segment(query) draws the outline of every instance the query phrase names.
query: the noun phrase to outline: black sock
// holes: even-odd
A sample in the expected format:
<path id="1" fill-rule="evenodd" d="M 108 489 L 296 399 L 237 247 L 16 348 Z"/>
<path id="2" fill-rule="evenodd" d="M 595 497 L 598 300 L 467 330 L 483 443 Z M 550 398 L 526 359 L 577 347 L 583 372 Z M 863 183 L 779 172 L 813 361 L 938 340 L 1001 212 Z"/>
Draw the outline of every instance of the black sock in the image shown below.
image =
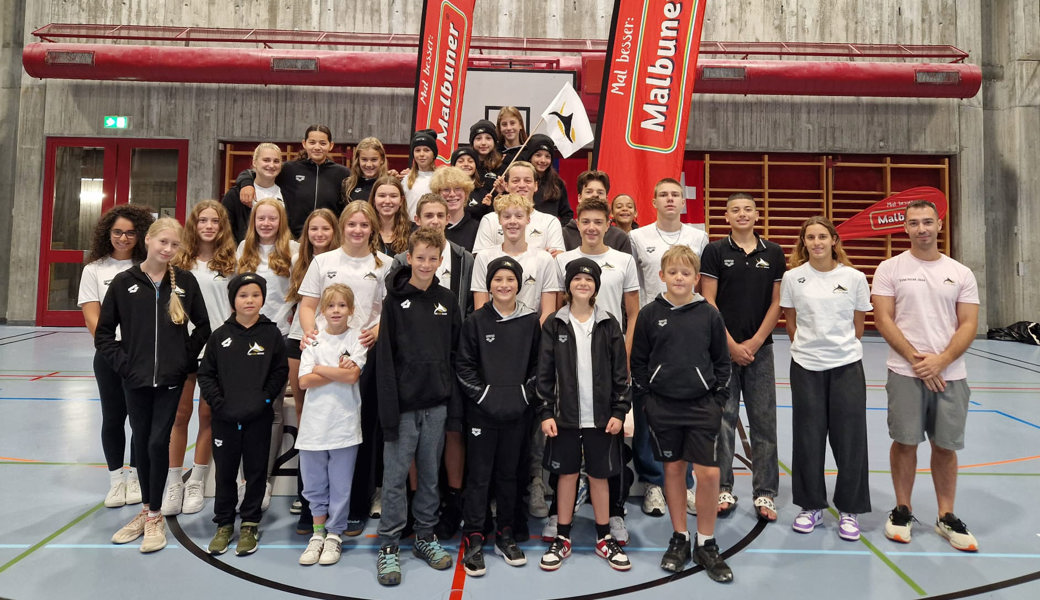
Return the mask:
<path id="1" fill-rule="evenodd" d="M 559 523 L 557 527 L 557 535 L 565 538 L 570 539 L 571 533 L 572 524 L 570 523 L 567 524 Z"/>
<path id="2" fill-rule="evenodd" d="M 596 523 L 595 525 L 597 540 L 603 539 L 606 535 L 610 534 L 610 528 L 609 523 L 605 524 Z"/>

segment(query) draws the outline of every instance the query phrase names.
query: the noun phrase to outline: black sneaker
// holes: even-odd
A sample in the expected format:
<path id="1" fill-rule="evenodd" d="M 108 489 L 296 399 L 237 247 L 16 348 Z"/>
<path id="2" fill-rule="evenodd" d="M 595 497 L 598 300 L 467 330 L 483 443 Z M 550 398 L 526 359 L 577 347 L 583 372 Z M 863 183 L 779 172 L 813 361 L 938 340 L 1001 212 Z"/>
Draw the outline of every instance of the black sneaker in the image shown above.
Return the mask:
<path id="1" fill-rule="evenodd" d="M 308 509 L 308 511 L 299 517 L 296 527 L 296 533 L 299 535 L 309 535 L 313 534 L 313 518 Z"/>
<path id="2" fill-rule="evenodd" d="M 694 562 L 703 567 L 708 576 L 714 581 L 724 583 L 728 583 L 733 581 L 733 573 L 719 553 L 718 545 L 714 539 L 710 539 L 702 546 L 696 546 L 694 550 L 693 557 Z"/>
<path id="3" fill-rule="evenodd" d="M 516 520 L 516 524 L 513 529 L 513 538 L 517 544 L 522 544 L 528 542 L 530 539 L 530 532 L 526 514 L 522 517 L 518 516 Z"/>
<path id="4" fill-rule="evenodd" d="M 680 533 L 674 531 L 669 543 L 668 548 L 662 558 L 660 565 L 662 569 L 676 573 L 681 572 L 691 557 L 691 545 L 690 541 Z"/>
<path id="5" fill-rule="evenodd" d="M 478 532 L 475 532 L 466 537 L 463 542 L 465 546 L 463 556 L 463 566 L 467 575 L 476 577 L 483 576 L 486 572 L 486 567 L 483 554 L 483 548 L 484 536 Z"/>
<path id="6" fill-rule="evenodd" d="M 527 560 L 525 554 L 518 546 L 513 536 L 511 528 L 507 527 L 496 534 L 495 543 L 495 553 L 503 557 L 506 563 L 512 566 L 521 566 L 526 564 Z"/>

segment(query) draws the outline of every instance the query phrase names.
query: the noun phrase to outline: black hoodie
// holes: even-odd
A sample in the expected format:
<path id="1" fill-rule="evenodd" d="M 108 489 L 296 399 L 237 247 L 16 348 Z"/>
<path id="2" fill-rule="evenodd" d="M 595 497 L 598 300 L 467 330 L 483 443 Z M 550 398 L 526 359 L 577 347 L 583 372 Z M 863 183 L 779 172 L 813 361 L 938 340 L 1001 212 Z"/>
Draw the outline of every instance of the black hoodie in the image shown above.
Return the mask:
<path id="1" fill-rule="evenodd" d="M 288 376 L 287 349 L 277 325 L 261 314 L 257 323 L 248 328 L 240 324 L 233 315 L 210 336 L 198 374 L 198 382 L 203 396 L 212 409 L 214 418 L 237 423 L 252 421 L 272 411 L 272 402 L 284 389 Z"/>
<path id="2" fill-rule="evenodd" d="M 688 412 L 681 409 L 702 398 L 711 397 L 720 405 L 727 399 L 730 374 L 730 361 L 725 326 L 719 311 L 696 293 L 692 302 L 679 306 L 674 306 L 660 294 L 640 311 L 635 327 L 631 360 L 632 380 L 636 395 L 647 399 L 646 411 L 656 420 L 667 419 L 679 425 Z"/>
<path id="3" fill-rule="evenodd" d="M 337 214 L 341 213 L 342 201 L 342 183 L 350 174 L 350 169 L 329 159 L 320 165 L 306 158 L 285 162 L 275 181 L 282 193 L 291 231 L 294 238 L 299 238 L 303 225 L 310 213 L 319 208 L 326 208 Z M 254 181 L 254 172 L 247 169 L 239 175 L 234 186 L 236 190 L 246 186 L 252 186 Z"/>
<path id="4" fill-rule="evenodd" d="M 542 327 L 537 376 L 537 391 L 540 402 L 539 415 L 541 420 L 555 418 L 558 428 L 577 429 L 580 425 L 577 366 L 577 349 L 574 330 L 570 323 L 570 305 L 565 305 L 546 319 Z M 631 406 L 626 350 L 623 335 L 618 321 L 601 307 L 595 306 L 592 339 L 593 420 L 596 428 L 605 428 L 610 418 L 615 417 L 623 421 Z"/>
<path id="5" fill-rule="evenodd" d="M 514 423 L 528 412 L 534 401 L 534 388 L 541 332 L 538 314 L 519 303 L 513 314 L 502 316 L 490 301 L 465 320 L 460 338 L 456 366 L 457 376 L 466 399 L 463 410 L 468 426 L 487 427 Z M 453 418 L 462 417 L 457 408 L 451 408 Z"/>
<path id="6" fill-rule="evenodd" d="M 189 337 L 187 323 L 179 325 L 172 322 L 168 312 L 171 287 L 168 269 L 157 291 L 150 277 L 141 270 L 140 265 L 136 265 L 114 276 L 102 304 L 94 340 L 96 350 L 103 356 L 128 387 L 135 388 L 182 385 L 188 374 L 196 370 L 198 356 L 210 333 L 210 325 L 204 300 L 194 276 L 189 272 L 175 268 L 177 291 L 188 319 L 196 327 Z M 117 325 L 121 332 L 121 340 L 116 340 Z"/>
<path id="7" fill-rule="evenodd" d="M 391 272 L 386 281 L 387 295 L 383 302 L 376 356 L 379 416 L 385 440 L 396 441 L 401 413 L 444 405 L 457 393 L 454 370 L 456 348 L 461 328 L 461 314 L 454 294 L 440 285 L 435 276 L 427 290 L 421 290 L 409 283 L 412 273 L 411 266 L 405 265 Z"/>
<path id="8" fill-rule="evenodd" d="M 346 201 L 341 203 L 341 208 L 352 201 L 359 200 L 363 200 L 368 201 L 370 197 L 373 186 L 378 176 L 374 178 L 366 178 L 362 176 L 358 178 L 353 189 L 347 191 L 347 196 Z"/>

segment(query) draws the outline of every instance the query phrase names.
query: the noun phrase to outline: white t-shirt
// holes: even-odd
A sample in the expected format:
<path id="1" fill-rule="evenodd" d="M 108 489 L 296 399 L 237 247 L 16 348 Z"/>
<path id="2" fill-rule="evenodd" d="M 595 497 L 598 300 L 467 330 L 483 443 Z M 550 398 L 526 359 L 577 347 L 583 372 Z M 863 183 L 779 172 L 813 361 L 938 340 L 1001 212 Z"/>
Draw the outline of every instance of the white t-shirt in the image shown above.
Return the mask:
<path id="1" fill-rule="evenodd" d="M 274 248 L 274 244 L 268 245 L 259 244 L 260 262 L 255 272 L 266 280 L 266 297 L 261 313 L 277 325 L 283 336 L 288 335 L 290 326 L 289 320 L 294 304 L 286 302 L 286 297 L 290 284 L 289 276 L 280 276 L 271 271 L 268 262 L 268 257 Z M 291 262 L 295 262 L 299 251 L 299 243 L 294 240 L 290 241 Z M 236 256 L 241 259 L 245 241 L 239 243 Z"/>
<path id="2" fill-rule="evenodd" d="M 108 255 L 88 264 L 83 268 L 79 286 L 77 306 L 81 307 L 85 304 L 91 302 L 102 303 L 112 280 L 119 273 L 133 266 L 133 259 L 117 260 Z M 116 334 L 116 341 L 121 340 L 120 332 L 117 325 Z"/>
<path id="3" fill-rule="evenodd" d="M 678 232 L 665 232 L 658 230 L 656 222 L 633 230 L 629 234 L 632 246 L 632 253 L 639 269 L 640 289 L 640 307 L 644 306 L 653 301 L 658 294 L 666 291 L 666 286 L 659 276 L 662 255 L 671 247 L 678 244 L 688 246 L 699 257 L 709 240 L 705 232 L 689 224 L 682 223 Z"/>
<path id="4" fill-rule="evenodd" d="M 575 333 L 577 381 L 579 406 L 579 428 L 595 427 L 594 413 L 592 365 L 592 334 L 595 323 L 595 317 L 593 313 L 583 324 L 572 313 L 568 319 Z"/>
<path id="5" fill-rule="evenodd" d="M 435 275 L 438 279 L 440 286 L 451 291 L 451 245 L 447 243 L 442 251 L 442 259 L 440 265 L 435 273 Z"/>
<path id="6" fill-rule="evenodd" d="M 957 303 L 980 304 L 976 280 L 972 270 L 943 254 L 939 260 L 925 261 L 915 258 L 909 250 L 882 262 L 874 274 L 872 294 L 895 298 L 895 324 L 905 337 L 919 352 L 938 354 L 945 350 L 958 326 Z M 903 357 L 890 348 L 887 367 L 897 374 L 915 378 L 912 367 Z M 949 364 L 940 376 L 948 381 L 967 379 L 964 355 Z"/>
<path id="7" fill-rule="evenodd" d="M 530 216 L 530 222 L 525 229 L 525 239 L 529 245 L 529 249 L 564 250 L 565 248 L 561 225 L 558 218 L 534 209 Z M 504 241 L 504 236 L 497 213 L 491 212 L 482 217 L 478 229 L 473 250 L 475 254 L 489 249 L 500 248 Z"/>
<path id="8" fill-rule="evenodd" d="M 601 282 L 596 297 L 596 305 L 602 307 L 616 318 L 618 322 L 622 323 L 625 315 L 624 292 L 639 291 L 639 280 L 634 258 L 629 254 L 610 248 L 605 253 L 597 255 L 589 255 L 582 253 L 580 247 L 560 254 L 556 258 L 559 280 L 563 289 L 566 281 L 565 274 L 567 265 L 570 261 L 582 257 L 591 259 L 601 267 Z"/>
<path id="9" fill-rule="evenodd" d="M 210 270 L 207 262 L 196 260 L 194 266 L 190 271 L 196 279 L 205 303 L 211 330 L 215 330 L 227 320 L 233 311 L 233 307 L 228 296 L 228 286 L 229 278 L 218 272 Z M 189 332 L 194 331 L 195 325 L 189 322 Z M 205 350 L 204 347 L 199 356 L 200 360 Z"/>
<path id="10" fill-rule="evenodd" d="M 785 272 L 781 283 L 780 307 L 796 309 L 797 330 L 790 350 L 793 361 L 805 369 L 811 371 L 822 371 L 850 364 L 862 359 L 862 344 L 855 334 L 854 315 L 856 311 L 866 312 L 871 310 L 869 290 L 865 275 L 856 269 L 841 264 L 827 272 L 816 271 L 808 262 Z"/>
<path id="11" fill-rule="evenodd" d="M 381 263 L 377 268 L 375 257 L 371 254 L 361 257 L 350 257 L 341 247 L 315 256 L 302 281 L 299 290 L 299 295 L 319 299 L 326 286 L 335 283 L 346 284 L 354 292 L 355 310 L 350 322 L 350 329 L 366 330 L 378 324 L 386 291 L 384 281 L 393 260 L 384 254 L 376 253 Z M 324 317 L 320 315 L 320 311 L 316 311 L 316 325 L 319 330 L 323 330 L 325 325 Z M 302 340 L 302 327 L 299 331 Z"/>
<path id="12" fill-rule="evenodd" d="M 302 414 L 295 445 L 296 449 L 309 451 L 332 450 L 357 445 L 362 442 L 362 434 L 360 414 L 361 400 L 358 384 L 349 384 L 332 381 L 324 385 L 308 389 L 306 395 L 306 408 Z M 316 342 L 304 349 L 302 353 L 299 374 L 301 378 L 313 372 L 315 365 L 338 367 L 340 358 L 345 353 L 362 369 L 366 360 L 366 349 L 358 340 L 358 329 L 350 328 L 341 335 L 332 335 L 324 330 L 319 331 Z"/>
<path id="13" fill-rule="evenodd" d="M 276 183 L 269 187 L 263 187 L 254 183 L 255 197 L 253 204 L 261 200 L 271 198 L 279 201 L 284 204 L 284 201 L 280 187 Z"/>
<path id="14" fill-rule="evenodd" d="M 541 312 L 541 294 L 548 292 L 558 292 L 563 290 L 552 255 L 543 249 L 529 248 L 524 252 L 513 257 L 523 268 L 523 278 L 517 298 L 520 303 L 537 313 Z M 470 291 L 487 293 L 487 267 L 490 262 L 507 254 L 500 247 L 486 250 L 476 255 Z"/>
<path id="15" fill-rule="evenodd" d="M 413 185 L 409 186 L 408 181 L 409 177 L 403 178 L 402 185 L 405 190 L 405 196 L 410 220 L 414 221 L 418 203 L 421 198 L 424 194 L 431 193 L 430 184 L 435 171 L 417 171 L 417 176 Z"/>

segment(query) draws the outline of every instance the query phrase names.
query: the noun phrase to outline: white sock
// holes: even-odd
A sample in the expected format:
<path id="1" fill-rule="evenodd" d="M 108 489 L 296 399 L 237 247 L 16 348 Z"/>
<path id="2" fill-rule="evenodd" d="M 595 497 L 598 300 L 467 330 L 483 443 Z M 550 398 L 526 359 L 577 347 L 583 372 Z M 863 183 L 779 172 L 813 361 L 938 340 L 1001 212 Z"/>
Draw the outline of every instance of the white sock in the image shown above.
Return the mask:
<path id="1" fill-rule="evenodd" d="M 115 486 L 123 482 L 123 475 L 121 467 L 120 469 L 109 471 L 110 477 L 110 486 L 114 487 Z"/>
<path id="2" fill-rule="evenodd" d="M 161 516 L 161 511 L 153 511 L 149 509 L 147 513 L 147 518 L 149 519 L 153 519 L 157 518 Z"/>
<path id="3" fill-rule="evenodd" d="M 677 532 L 684 536 L 684 537 L 686 540 L 690 540 L 690 535 L 689 531 L 686 531 L 682 532 Z"/>
<path id="4" fill-rule="evenodd" d="M 204 481 L 208 473 L 209 468 L 209 464 L 203 465 L 195 463 L 192 468 L 191 475 L 190 473 L 189 481 Z"/>
<path id="5" fill-rule="evenodd" d="M 705 534 L 698 531 L 696 537 L 696 546 L 701 547 L 705 545 L 707 541 L 713 540 L 714 538 L 713 534 Z"/>
<path id="6" fill-rule="evenodd" d="M 138 473 L 136 467 L 127 467 L 126 474 L 128 479 L 138 479 Z"/>
<path id="7" fill-rule="evenodd" d="M 182 483 L 182 477 L 183 467 L 175 467 L 168 470 L 167 485 L 175 483 Z"/>

